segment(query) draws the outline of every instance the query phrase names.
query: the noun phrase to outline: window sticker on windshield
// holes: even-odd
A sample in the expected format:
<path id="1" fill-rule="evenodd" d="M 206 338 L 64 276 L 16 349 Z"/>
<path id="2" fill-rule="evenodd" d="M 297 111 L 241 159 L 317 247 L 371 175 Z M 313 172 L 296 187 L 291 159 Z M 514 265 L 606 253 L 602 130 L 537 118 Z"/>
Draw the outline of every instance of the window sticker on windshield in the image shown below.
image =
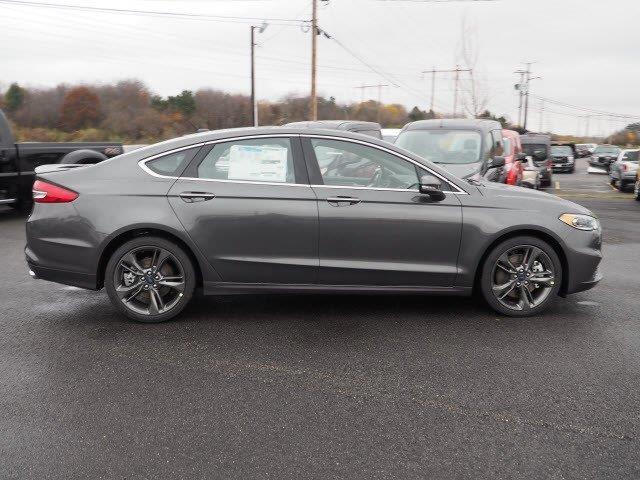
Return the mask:
<path id="1" fill-rule="evenodd" d="M 229 160 L 228 179 L 233 180 L 248 180 L 278 182 L 286 182 L 287 176 L 287 148 L 272 145 L 264 146 L 234 145 L 230 149 Z"/>

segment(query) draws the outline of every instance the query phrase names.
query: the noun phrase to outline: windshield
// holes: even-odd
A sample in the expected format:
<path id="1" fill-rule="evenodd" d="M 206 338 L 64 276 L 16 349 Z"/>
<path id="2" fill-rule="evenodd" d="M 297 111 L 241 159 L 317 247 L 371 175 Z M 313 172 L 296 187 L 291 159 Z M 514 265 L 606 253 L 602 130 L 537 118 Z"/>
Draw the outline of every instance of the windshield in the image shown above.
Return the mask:
<path id="1" fill-rule="evenodd" d="M 481 143 L 481 138 L 479 133 L 475 131 L 457 130 L 439 130 L 410 130 L 401 133 L 396 140 L 395 144 L 412 152 L 432 162 L 442 164 L 468 164 L 480 161 Z"/>
<path id="2" fill-rule="evenodd" d="M 618 147 L 612 146 L 597 146 L 593 153 L 596 154 L 602 153 L 609 154 L 618 154 L 620 150 L 619 149 Z"/>
<path id="3" fill-rule="evenodd" d="M 622 157 L 623 162 L 624 161 L 638 163 L 640 151 L 628 151 L 627 153 L 626 151 Z"/>
<path id="4" fill-rule="evenodd" d="M 573 155 L 573 152 L 570 146 L 552 146 L 551 149 L 551 154 L 554 155 L 569 155 L 569 156 Z"/>
<path id="5" fill-rule="evenodd" d="M 527 156 L 534 156 L 534 157 L 538 156 L 542 157 L 542 156 L 546 157 L 547 151 L 547 146 L 544 144 L 523 144 L 523 148 L 524 152 Z"/>

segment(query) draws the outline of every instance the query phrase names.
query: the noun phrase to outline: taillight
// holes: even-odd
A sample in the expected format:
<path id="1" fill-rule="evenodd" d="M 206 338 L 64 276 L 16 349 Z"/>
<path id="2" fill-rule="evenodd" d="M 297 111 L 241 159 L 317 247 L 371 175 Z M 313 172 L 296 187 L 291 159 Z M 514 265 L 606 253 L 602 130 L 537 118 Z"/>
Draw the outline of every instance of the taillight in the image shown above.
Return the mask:
<path id="1" fill-rule="evenodd" d="M 40 180 L 36 180 L 33 185 L 32 193 L 34 202 L 39 203 L 66 203 L 74 201 L 78 197 L 78 193 L 62 187 L 45 182 Z"/>
<path id="2" fill-rule="evenodd" d="M 628 169 L 628 165 L 626 164 L 622 164 L 622 169 L 623 171 L 627 171 Z"/>

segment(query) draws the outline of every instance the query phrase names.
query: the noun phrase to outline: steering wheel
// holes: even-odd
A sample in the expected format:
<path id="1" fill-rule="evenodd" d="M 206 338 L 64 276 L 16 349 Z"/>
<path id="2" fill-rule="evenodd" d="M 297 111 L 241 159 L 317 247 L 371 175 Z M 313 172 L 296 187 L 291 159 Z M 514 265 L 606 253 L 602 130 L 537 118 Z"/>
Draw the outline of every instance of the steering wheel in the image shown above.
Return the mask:
<path id="1" fill-rule="evenodd" d="M 369 187 L 378 187 L 384 175 L 384 167 L 380 165 L 380 166 L 376 167 L 376 168 L 369 184 L 366 185 Z"/>

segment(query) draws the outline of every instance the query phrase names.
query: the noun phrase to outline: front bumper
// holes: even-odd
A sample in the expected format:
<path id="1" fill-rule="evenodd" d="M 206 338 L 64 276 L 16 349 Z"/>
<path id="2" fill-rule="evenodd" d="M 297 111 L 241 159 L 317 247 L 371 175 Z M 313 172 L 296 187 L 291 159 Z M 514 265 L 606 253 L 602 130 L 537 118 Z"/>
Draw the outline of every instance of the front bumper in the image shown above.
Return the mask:
<path id="1" fill-rule="evenodd" d="M 552 167 L 553 172 L 558 172 L 573 171 L 575 167 L 575 163 L 564 163 L 560 164 L 553 164 Z"/>
<path id="2" fill-rule="evenodd" d="M 563 294 L 571 294 L 587 290 L 594 287 L 603 278 L 599 268 L 602 258 L 601 245 L 602 247 L 602 230 L 588 232 L 576 230 L 571 227 L 567 226 L 564 238 L 565 244 L 564 250 L 566 262 L 565 279 L 563 283 Z"/>

